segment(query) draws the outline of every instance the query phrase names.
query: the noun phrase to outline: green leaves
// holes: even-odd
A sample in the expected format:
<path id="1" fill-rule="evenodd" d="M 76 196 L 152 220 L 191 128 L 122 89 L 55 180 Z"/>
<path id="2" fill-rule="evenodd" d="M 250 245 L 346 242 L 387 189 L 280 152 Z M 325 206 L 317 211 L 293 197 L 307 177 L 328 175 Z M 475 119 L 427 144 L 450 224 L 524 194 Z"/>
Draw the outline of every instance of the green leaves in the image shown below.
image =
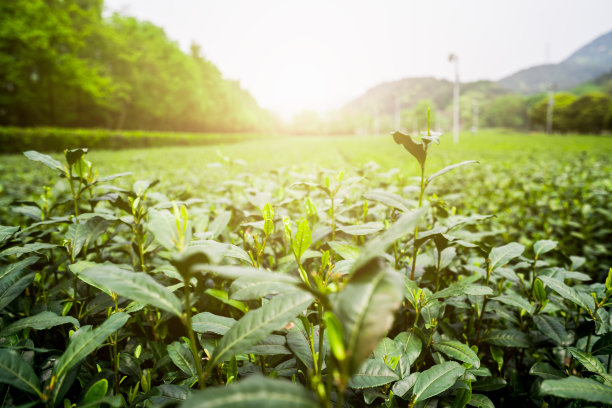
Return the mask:
<path id="1" fill-rule="evenodd" d="M 607 404 L 612 400 L 612 386 L 600 383 L 591 379 L 571 376 L 560 380 L 547 380 L 543 381 L 540 387 L 540 393 L 543 395 L 552 395 L 558 397 L 570 399 L 576 399 Z"/>
<path id="2" fill-rule="evenodd" d="M 109 264 L 99 264 L 81 272 L 82 275 L 99 285 L 105 286 L 117 294 L 137 301 L 144 304 L 148 304 L 170 312 L 180 317 L 183 309 L 183 305 L 170 290 L 160 284 L 147 274 L 131 272 Z"/>
<path id="3" fill-rule="evenodd" d="M 470 161 L 465 161 L 452 165 L 446 167 L 433 174 L 427 178 L 426 183 L 428 186 L 432 180 L 459 167 L 469 164 L 478 163 L 478 161 L 474 160 L 468 160 Z"/>
<path id="4" fill-rule="evenodd" d="M 35 395 L 42 396 L 40 389 L 40 382 L 31 366 L 15 351 L 10 349 L 0 348 L 0 383 L 8 384 L 21 390 Z"/>
<path id="5" fill-rule="evenodd" d="M 465 368 L 458 364 L 457 362 L 451 361 L 438 364 L 420 373 L 414 386 L 413 393 L 415 397 L 415 402 L 422 401 L 437 395 L 445 391 L 455 384 L 458 378 L 464 374 Z"/>
<path id="6" fill-rule="evenodd" d="M 433 344 L 434 349 L 443 353 L 450 357 L 469 364 L 476 368 L 480 368 L 480 361 L 478 357 L 474 351 L 466 345 L 457 341 L 452 340 L 450 341 L 446 341 L 438 342 Z"/>
<path id="7" fill-rule="evenodd" d="M 556 241 L 550 240 L 538 240 L 534 245 L 534 254 L 536 259 L 537 259 L 542 255 L 556 248 L 558 244 Z"/>
<path id="8" fill-rule="evenodd" d="M 235 325 L 231 327 L 218 343 L 208 367 L 212 367 L 216 364 L 229 358 L 233 355 L 241 352 L 260 341 L 273 331 L 281 329 L 284 326 L 293 318 L 307 308 L 314 300 L 311 294 L 304 292 L 296 292 L 296 293 L 284 296 L 278 296 L 258 309 L 250 311 L 241 318 Z"/>
<path id="9" fill-rule="evenodd" d="M 262 213 L 264 220 L 264 232 L 266 236 L 268 236 L 274 232 L 274 224 L 273 220 L 274 216 L 274 210 L 271 204 L 267 203 L 264 207 L 262 211 Z"/>
<path id="10" fill-rule="evenodd" d="M 593 311 L 595 307 L 593 299 L 589 297 L 585 299 L 586 298 L 581 297 L 575 289 L 566 285 L 566 284 L 561 281 L 551 277 L 547 276 L 539 276 L 538 278 L 547 286 L 556 292 L 565 299 L 569 300 L 585 310 L 589 311 Z"/>
<path id="11" fill-rule="evenodd" d="M 393 312 L 398 308 L 403 296 L 403 279 L 398 273 L 387 268 L 381 260 L 375 259 L 361 269 L 356 271 L 344 288 L 333 300 L 333 308 L 336 315 L 343 325 L 345 340 L 344 344 L 348 359 L 349 372 L 354 372 L 374 348 L 380 339 L 384 337 L 393 322 Z"/>
<path id="12" fill-rule="evenodd" d="M 298 226 L 298 229 L 293 240 L 293 250 L 298 261 L 300 261 L 302 256 L 310 246 L 312 242 L 312 233 L 309 226 L 307 219 L 302 219 Z"/>
<path id="13" fill-rule="evenodd" d="M 419 163 L 422 168 L 424 168 L 427 154 L 427 151 L 423 143 L 418 143 L 413 140 L 411 136 L 402 133 L 396 130 L 392 135 L 395 142 L 404 146 L 405 149 L 411 154 L 412 154 Z"/>
<path id="14" fill-rule="evenodd" d="M 53 370 L 53 374 L 57 379 L 57 384 L 53 391 L 53 401 L 55 402 L 62 397 L 60 393 L 68 372 L 73 367 L 103 344 L 107 337 L 122 327 L 130 317 L 128 313 L 118 312 L 113 314 L 102 324 L 98 328 L 94 329 L 90 326 L 85 326 L 81 328 L 72 335 L 70 343 L 64 352 L 57 361 Z"/>
<path id="15" fill-rule="evenodd" d="M 352 376 L 349 382 L 349 386 L 356 389 L 376 387 L 384 385 L 399 379 L 397 373 L 390 368 L 380 359 L 375 358 L 366 360 Z"/>
<path id="16" fill-rule="evenodd" d="M 0 330 L 0 337 L 5 337 L 18 332 L 26 328 L 31 328 L 37 330 L 42 330 L 69 323 L 78 328 L 80 325 L 76 319 L 70 316 L 59 316 L 53 312 L 45 311 L 33 316 L 23 318 L 7 326 Z"/>
<path id="17" fill-rule="evenodd" d="M 499 346 L 508 347 L 520 347 L 525 348 L 530 346 L 528 335 L 524 333 L 515 329 L 507 329 L 505 330 L 491 330 L 486 336 L 483 340 L 488 343 Z"/>
<path id="18" fill-rule="evenodd" d="M 264 406 L 271 408 L 284 408 L 288 407 L 301 408 L 318 408 L 319 406 L 314 397 L 306 388 L 288 381 L 254 375 L 233 385 L 216 387 L 192 394 L 180 407 L 185 408 L 259 408 Z"/>
<path id="19" fill-rule="evenodd" d="M 488 270 L 491 272 L 507 263 L 511 260 L 521 255 L 524 251 L 524 246 L 517 243 L 510 243 L 501 247 L 493 248 L 489 254 L 488 261 Z"/>
<path id="20" fill-rule="evenodd" d="M 64 171 L 64 166 L 58 161 L 54 159 L 50 156 L 40 153 L 36 151 L 31 150 L 23 153 L 27 158 L 33 161 L 37 161 L 52 169 L 57 170 L 63 173 Z"/>

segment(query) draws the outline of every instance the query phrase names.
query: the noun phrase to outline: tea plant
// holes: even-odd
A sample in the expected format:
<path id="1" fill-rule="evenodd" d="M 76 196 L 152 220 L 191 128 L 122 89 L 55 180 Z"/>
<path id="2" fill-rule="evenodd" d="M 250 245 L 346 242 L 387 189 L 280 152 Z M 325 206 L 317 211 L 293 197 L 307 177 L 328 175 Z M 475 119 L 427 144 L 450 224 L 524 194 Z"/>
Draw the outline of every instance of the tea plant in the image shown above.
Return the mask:
<path id="1" fill-rule="evenodd" d="M 13 210 L 0 227 L 0 395 L 5 406 L 299 406 L 303 407 L 362 406 L 408 407 L 443 406 L 584 406 L 612 402 L 610 298 L 612 294 L 612 270 L 593 267 L 599 249 L 573 256 L 579 245 L 563 235 L 573 229 L 577 210 L 558 201 L 564 217 L 536 219 L 544 201 L 578 193 L 561 187 L 555 195 L 534 187 L 535 195 L 524 204 L 510 186 L 520 188 L 516 178 L 503 188 L 489 188 L 487 175 L 467 160 L 428 174 L 438 137 L 429 130 L 419 139 L 397 132 L 392 136 L 418 163 L 421 171 L 415 187 L 407 184 L 410 174 L 379 172 L 374 164 L 358 168 L 355 174 L 317 169 L 305 175 L 278 171 L 256 176 L 245 172 L 205 188 L 200 198 L 184 190 L 155 191 L 166 181 L 136 181 L 129 189 L 106 184 L 128 174 L 99 177 L 83 148 L 65 151 L 65 164 L 40 153 L 26 152 L 27 157 L 50 168 L 60 179 L 13 199 Z M 598 206 L 602 219 L 585 222 L 583 236 L 606 236 L 593 228 L 605 220 L 607 207 L 600 194 L 583 195 L 582 215 Z M 489 197 L 463 200 L 457 180 L 497 191 Z M 504 207 L 519 211 L 525 219 L 498 231 L 501 221 L 507 219 Z M 589 183 L 606 192 L 610 183 L 598 177 Z M 516 228 L 525 228 L 527 239 L 512 243 Z M 582 169 L 573 177 L 584 181 L 594 169 Z"/>

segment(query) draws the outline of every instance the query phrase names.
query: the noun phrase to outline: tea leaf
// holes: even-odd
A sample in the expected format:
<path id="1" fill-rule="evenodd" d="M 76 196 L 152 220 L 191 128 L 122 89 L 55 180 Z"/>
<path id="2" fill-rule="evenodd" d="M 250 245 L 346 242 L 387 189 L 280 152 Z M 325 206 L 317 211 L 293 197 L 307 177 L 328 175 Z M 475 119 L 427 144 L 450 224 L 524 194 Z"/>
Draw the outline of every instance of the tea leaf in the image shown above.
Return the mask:
<path id="1" fill-rule="evenodd" d="M 593 355 L 612 355 L 612 332 L 609 332 L 600 337 L 593 345 L 591 351 Z"/>
<path id="2" fill-rule="evenodd" d="M 413 140 L 411 136 L 402 133 L 398 131 L 392 134 L 392 135 L 395 142 L 404 146 L 404 148 L 416 158 L 422 168 L 424 167 L 427 154 L 426 150 L 422 143 L 418 143 Z"/>
<path id="3" fill-rule="evenodd" d="M 539 240 L 541 241 L 537 241 L 534 245 L 534 249 L 535 257 L 538 258 L 542 255 L 552 250 L 557 247 L 558 243 L 556 241 L 550 240 Z"/>
<path id="4" fill-rule="evenodd" d="M 64 171 L 64 166 L 58 161 L 54 159 L 50 156 L 40 153 L 36 151 L 31 150 L 23 153 L 27 158 L 33 161 L 37 161 L 52 169 L 58 170 L 63 173 Z"/>
<path id="5" fill-rule="evenodd" d="M 82 275 L 101 286 L 105 286 L 117 294 L 144 304 L 148 304 L 170 312 L 178 316 L 181 316 L 183 305 L 170 290 L 157 282 L 151 277 L 144 273 L 136 273 L 122 269 L 117 266 L 108 264 L 99 264 L 81 272 Z"/>
<path id="6" fill-rule="evenodd" d="M 587 370 L 596 373 L 605 373 L 607 372 L 603 365 L 597 358 L 592 356 L 588 353 L 573 347 L 568 347 L 568 349 L 574 358 L 580 362 Z"/>
<path id="7" fill-rule="evenodd" d="M 379 359 L 367 359 L 351 377 L 349 383 L 350 387 L 358 389 L 376 387 L 384 385 L 399 379 L 398 375 L 381 360 Z"/>
<path id="8" fill-rule="evenodd" d="M 470 400 L 467 405 L 473 406 L 479 408 L 495 408 L 495 406 L 491 400 L 485 395 L 481 394 L 472 394 Z"/>
<path id="9" fill-rule="evenodd" d="M 80 327 L 79 321 L 70 316 L 61 316 L 49 311 L 45 311 L 33 316 L 23 318 L 7 326 L 0 330 L 0 337 L 5 337 L 18 332 L 26 328 L 31 328 L 37 330 L 43 330 L 60 325 L 71 323 L 75 327 Z"/>
<path id="10" fill-rule="evenodd" d="M 42 396 L 40 389 L 40 382 L 33 369 L 23 358 L 20 354 L 15 351 L 10 349 L 0 348 L 0 383 L 8 384 L 21 390 L 35 395 Z"/>
<path id="11" fill-rule="evenodd" d="M 290 320 L 300 313 L 310 305 L 314 299 L 311 294 L 304 292 L 298 292 L 290 295 L 276 297 L 258 309 L 250 311 L 246 314 L 234 325 L 230 329 L 220 340 L 209 364 L 212 366 L 231 357 L 233 355 L 239 353 L 260 341 L 273 331 L 278 330 L 285 326 Z"/>
<path id="12" fill-rule="evenodd" d="M 90 326 L 83 326 L 72 335 L 70 343 L 64 352 L 59 358 L 54 366 L 53 373 L 57 379 L 57 384 L 54 390 L 53 401 L 57 401 L 61 397 L 60 392 L 63 384 L 66 379 L 68 371 L 86 357 L 93 352 L 113 333 L 123 327 L 130 317 L 128 313 L 118 312 L 113 314 L 103 323 L 95 329 Z"/>
<path id="13" fill-rule="evenodd" d="M 483 341 L 492 344 L 505 347 L 529 347 L 530 343 L 527 335 L 524 333 L 515 329 L 507 329 L 505 330 L 493 330 L 487 334 Z"/>
<path id="14" fill-rule="evenodd" d="M 228 317 L 216 315 L 208 312 L 202 312 L 192 317 L 192 326 L 194 331 L 200 333 L 213 333 L 223 335 L 236 323 L 235 319 Z"/>
<path id="15" fill-rule="evenodd" d="M 293 241 L 293 250 L 298 260 L 300 261 L 302 256 L 310 246 L 312 239 L 312 234 L 310 228 L 306 219 L 301 219 L 303 220 L 299 223 L 297 232 Z"/>
<path id="16" fill-rule="evenodd" d="M 590 301 L 589 304 L 582 298 L 574 288 L 568 286 L 564 283 L 559 280 L 552 278 L 548 276 L 539 276 L 538 278 L 547 286 L 556 292 L 565 299 L 569 300 L 577 305 L 583 309 L 592 311 L 596 308 L 592 299 L 593 298 L 589 298 Z"/>
<path id="17" fill-rule="evenodd" d="M 594 380 L 586 378 L 580 378 L 575 376 L 571 376 L 560 380 L 547 380 L 543 381 L 540 387 L 540 393 L 544 395 L 551 395 L 563 398 L 583 400 L 608 404 L 612 399 L 612 386 L 600 383 Z"/>
<path id="18" fill-rule="evenodd" d="M 197 372 L 195 366 L 196 362 L 194 360 L 193 355 L 189 349 L 185 344 L 175 341 L 167 346 L 167 351 L 170 358 L 175 365 L 185 374 L 189 377 L 193 377 L 197 376 Z"/>
<path id="19" fill-rule="evenodd" d="M 179 406 L 183 408 L 257 408 L 261 407 L 278 408 L 292 407 L 297 408 L 318 408 L 319 406 L 314 397 L 306 388 L 285 380 L 254 375 L 233 385 L 208 388 L 207 390 L 194 393 L 184 402 Z"/>
<path id="20" fill-rule="evenodd" d="M 448 166 L 437 172 L 433 174 L 427 178 L 426 183 L 428 185 L 434 179 L 459 167 L 469 164 L 475 163 L 479 162 L 475 160 L 468 160 L 470 161 L 465 161 L 452 165 Z"/>
<path id="21" fill-rule="evenodd" d="M 356 271 L 344 288 L 335 298 L 333 304 L 333 309 L 336 315 L 343 325 L 345 337 L 345 348 L 350 359 L 349 363 L 349 372 L 354 372 L 386 334 L 393 322 L 393 312 L 398 308 L 403 297 L 403 279 L 400 274 L 387 268 L 379 259 L 375 259 L 361 269 Z"/>
<path id="22" fill-rule="evenodd" d="M 511 260 L 521 255 L 524 251 L 524 246 L 517 243 L 510 243 L 503 246 L 492 249 L 489 255 L 488 261 L 489 265 L 489 270 L 492 271 L 506 264 Z"/>
<path id="23" fill-rule="evenodd" d="M 466 345 L 457 341 L 452 340 L 450 341 L 446 341 L 435 343 L 433 345 L 434 349 L 443 353 L 450 357 L 469 364 L 476 368 L 480 368 L 480 361 L 476 353 Z"/>
<path id="24" fill-rule="evenodd" d="M 451 361 L 436 365 L 420 373 L 414 386 L 413 392 L 416 402 L 425 400 L 431 397 L 435 396 L 448 389 L 455 384 L 456 380 L 464 374 L 465 368 L 460 365 L 457 362 Z"/>

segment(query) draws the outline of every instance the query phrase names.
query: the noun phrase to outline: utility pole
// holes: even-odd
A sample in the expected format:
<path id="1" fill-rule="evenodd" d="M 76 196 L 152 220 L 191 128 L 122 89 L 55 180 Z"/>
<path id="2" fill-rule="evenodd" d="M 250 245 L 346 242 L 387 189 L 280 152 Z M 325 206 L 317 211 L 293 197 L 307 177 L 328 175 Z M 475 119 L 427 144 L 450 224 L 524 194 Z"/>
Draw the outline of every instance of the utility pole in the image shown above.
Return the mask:
<path id="1" fill-rule="evenodd" d="M 459 141 L 459 81 L 458 58 L 456 55 L 451 53 L 449 57 L 449 62 L 454 62 L 455 74 L 455 80 L 453 94 L 454 101 L 453 120 L 453 141 L 456 145 Z"/>
<path id="2" fill-rule="evenodd" d="M 546 133 L 548 134 L 552 134 L 553 126 L 554 101 L 554 88 L 555 88 L 554 84 L 551 84 L 549 88 L 548 95 L 548 102 L 546 120 Z"/>

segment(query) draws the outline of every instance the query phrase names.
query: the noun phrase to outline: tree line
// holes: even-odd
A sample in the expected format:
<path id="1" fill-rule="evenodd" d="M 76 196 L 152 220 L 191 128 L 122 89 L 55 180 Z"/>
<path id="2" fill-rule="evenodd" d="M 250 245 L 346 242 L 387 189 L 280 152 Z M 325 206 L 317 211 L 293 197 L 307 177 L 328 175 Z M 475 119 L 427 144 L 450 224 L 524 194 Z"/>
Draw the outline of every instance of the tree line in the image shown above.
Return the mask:
<path id="1" fill-rule="evenodd" d="M 218 68 L 205 58 L 198 44 L 192 44 L 189 54 L 181 51 L 177 44 L 168 38 L 163 29 L 149 22 L 117 14 L 103 17 L 104 0 L 3 0 L 0 6 L 0 126 L 19 126 L 100 127 L 112 129 L 170 130 L 179 131 L 240 131 L 270 128 L 275 122 L 270 113 L 260 108 L 254 98 L 235 81 L 224 79 Z"/>

